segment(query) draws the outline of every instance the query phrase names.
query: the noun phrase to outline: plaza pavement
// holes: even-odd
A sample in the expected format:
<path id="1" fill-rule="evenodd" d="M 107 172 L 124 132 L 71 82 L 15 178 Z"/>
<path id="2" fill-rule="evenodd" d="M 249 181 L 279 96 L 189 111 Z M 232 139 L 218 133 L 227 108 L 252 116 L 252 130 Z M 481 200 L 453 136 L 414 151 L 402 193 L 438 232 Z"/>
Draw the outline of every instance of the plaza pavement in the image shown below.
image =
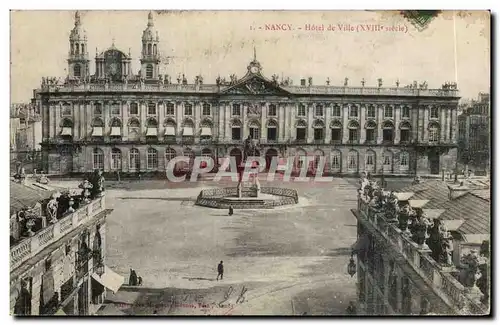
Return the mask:
<path id="1" fill-rule="evenodd" d="M 143 279 L 143 287 L 123 286 L 116 294 L 108 293 L 108 306 L 103 309 L 102 314 L 121 312 L 127 314 L 196 315 L 343 315 L 350 300 L 356 300 L 356 278 L 346 274 L 352 245 L 356 240 L 356 220 L 349 210 L 356 206 L 356 189 L 353 180 L 336 179 L 327 183 L 284 183 L 274 182 L 273 186 L 293 187 L 298 190 L 300 201 L 297 206 L 272 210 L 235 210 L 234 216 L 228 216 L 226 211 L 195 206 L 194 201 L 200 190 L 206 188 L 237 185 L 226 180 L 219 182 L 169 183 L 165 181 L 137 181 L 117 183 L 108 182 L 106 192 L 106 206 L 115 210 L 107 217 L 107 231 L 105 241 L 108 266 L 128 279 L 129 269 L 133 267 Z M 225 270 L 223 281 L 215 281 L 219 260 L 224 260 Z M 50 185 L 73 188 L 77 182 L 55 182 Z M 262 187 L 268 184 L 261 181 Z"/>

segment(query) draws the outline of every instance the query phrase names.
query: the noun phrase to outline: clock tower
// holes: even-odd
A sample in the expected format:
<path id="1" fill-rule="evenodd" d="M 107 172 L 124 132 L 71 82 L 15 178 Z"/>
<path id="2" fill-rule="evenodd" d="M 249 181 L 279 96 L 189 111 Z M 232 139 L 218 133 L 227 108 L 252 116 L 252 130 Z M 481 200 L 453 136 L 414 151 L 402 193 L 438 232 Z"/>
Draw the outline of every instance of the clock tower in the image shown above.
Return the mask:
<path id="1" fill-rule="evenodd" d="M 249 63 L 248 68 L 247 66 L 248 73 L 253 74 L 261 74 L 261 70 L 262 68 L 259 62 L 257 61 L 256 56 L 256 50 L 254 46 L 254 56 L 253 60 Z"/>
<path id="2" fill-rule="evenodd" d="M 86 78 L 89 74 L 89 63 L 87 43 L 87 38 L 86 33 L 82 26 L 81 21 L 80 13 L 77 11 L 75 14 L 75 26 L 72 30 L 70 34 L 69 41 L 70 48 L 68 58 L 68 74 L 70 79 L 77 80 L 82 80 Z"/>
<path id="3" fill-rule="evenodd" d="M 160 54 L 158 50 L 159 40 L 158 32 L 154 29 L 153 13 L 149 11 L 148 17 L 148 21 L 147 28 L 143 31 L 142 40 L 142 53 L 140 63 L 141 61 L 141 77 L 147 80 L 150 79 L 158 79 L 159 73 L 160 58 Z"/>

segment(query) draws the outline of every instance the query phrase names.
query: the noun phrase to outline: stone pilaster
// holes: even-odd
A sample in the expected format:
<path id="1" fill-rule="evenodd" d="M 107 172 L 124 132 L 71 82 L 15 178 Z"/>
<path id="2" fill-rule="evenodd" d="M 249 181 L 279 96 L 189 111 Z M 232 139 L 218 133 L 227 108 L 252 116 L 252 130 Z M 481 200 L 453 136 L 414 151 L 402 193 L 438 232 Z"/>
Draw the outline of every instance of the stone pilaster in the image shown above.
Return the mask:
<path id="1" fill-rule="evenodd" d="M 202 103 L 198 101 L 196 102 L 195 102 L 193 106 L 194 122 L 194 127 L 193 134 L 194 132 L 195 143 L 197 143 L 199 142 L 200 132 L 201 112 L 202 114 L 201 109 Z"/>
<path id="2" fill-rule="evenodd" d="M 307 143 L 311 143 L 313 141 L 314 137 L 313 123 L 314 119 L 313 110 L 314 110 L 314 106 L 310 104 L 311 105 L 307 105 Z"/>
<path id="3" fill-rule="evenodd" d="M 428 123 L 429 125 L 429 107 L 427 106 L 422 106 L 423 114 L 423 140 L 424 142 L 428 142 L 429 140 Z"/>
<path id="4" fill-rule="evenodd" d="M 394 144 L 399 144 L 401 136 L 400 128 L 399 127 L 401 120 L 401 115 L 402 105 L 394 105 L 394 113 L 393 111 L 394 117 Z"/>
<path id="5" fill-rule="evenodd" d="M 232 102 L 228 102 L 224 104 L 224 107 L 225 115 L 222 121 L 225 127 L 224 126 L 225 130 L 224 138 L 225 136 L 225 141 L 230 141 L 232 137 L 231 123 L 227 123 L 227 121 L 231 121 L 231 117 L 232 111 L 231 113 L 232 106 Z M 241 132 L 243 133 L 243 128 L 244 126 L 242 124 L 242 128 Z"/>
<path id="6" fill-rule="evenodd" d="M 452 138 L 451 140 L 454 144 L 458 141 L 456 141 L 457 123 L 457 108 L 456 106 L 452 108 L 451 113 L 451 136 Z"/>
<path id="7" fill-rule="evenodd" d="M 128 132 L 129 128 L 128 127 L 129 117 L 129 113 L 130 101 L 125 101 L 127 102 L 121 102 L 122 109 L 122 130 L 121 128 L 122 135 L 122 139 L 127 140 L 128 140 Z"/>
<path id="8" fill-rule="evenodd" d="M 139 104 L 140 125 L 140 132 L 139 130 L 140 140 L 143 141 L 145 140 L 145 135 L 147 128 L 146 122 L 147 120 L 147 106 L 145 101 L 140 101 Z M 143 166 L 141 161 L 141 168 Z"/>
<path id="9" fill-rule="evenodd" d="M 165 116 L 165 108 L 166 106 L 164 102 L 158 102 L 157 106 L 158 126 L 158 138 L 162 139 L 164 138 L 165 130 L 164 124 Z"/>
<path id="10" fill-rule="evenodd" d="M 331 139 L 331 130 L 330 126 L 331 122 L 331 115 L 332 109 L 330 104 L 326 105 L 325 106 L 325 130 L 325 144 L 329 144 Z"/>
<path id="11" fill-rule="evenodd" d="M 446 139 L 447 124 L 446 115 L 446 108 L 444 107 L 440 107 L 438 112 L 440 129 L 440 141 L 445 141 Z"/>
<path id="12" fill-rule="evenodd" d="M 82 102 L 78 100 L 75 101 L 71 103 L 72 109 L 71 119 L 73 123 L 73 128 L 72 132 L 73 136 L 73 139 L 78 139 L 79 135 L 79 131 L 81 120 L 77 117 L 79 116 L 79 112 L 82 106 Z"/>
<path id="13" fill-rule="evenodd" d="M 344 104 L 342 108 L 342 125 L 343 129 L 342 136 L 342 141 L 343 143 L 347 143 L 349 136 L 348 120 L 349 108 L 348 104 Z M 344 156 L 343 154 L 343 160 L 344 158 L 345 154 Z"/>
<path id="14" fill-rule="evenodd" d="M 359 106 L 360 113 L 359 111 L 360 120 L 358 121 L 360 121 L 359 126 L 360 124 L 360 139 L 359 139 L 361 144 L 365 143 L 366 139 L 366 130 L 365 126 L 366 122 L 366 112 L 367 108 L 365 104 L 363 104 Z"/>
<path id="15" fill-rule="evenodd" d="M 383 129 L 382 127 L 384 115 L 384 105 L 378 104 L 377 106 L 376 104 L 377 123 L 377 144 L 381 144 L 383 141 Z"/>
<path id="16" fill-rule="evenodd" d="M 180 133 L 182 129 L 183 123 L 182 124 L 183 118 L 183 103 L 179 101 L 176 101 L 175 104 L 175 108 L 176 112 L 175 116 L 176 122 L 176 136 L 180 135 L 182 133 Z"/>
<path id="17" fill-rule="evenodd" d="M 55 107 L 55 129 L 54 134 L 56 138 L 59 135 L 61 128 L 60 129 L 61 115 L 61 104 L 59 101 Z"/>
<path id="18" fill-rule="evenodd" d="M 255 105 L 261 105 L 261 109 L 260 124 L 261 124 L 260 137 L 261 142 L 265 143 L 265 142 L 267 138 L 267 117 L 270 103 L 266 102 L 263 106 L 261 103 L 255 103 Z M 278 106 L 278 110 L 280 109 Z"/>

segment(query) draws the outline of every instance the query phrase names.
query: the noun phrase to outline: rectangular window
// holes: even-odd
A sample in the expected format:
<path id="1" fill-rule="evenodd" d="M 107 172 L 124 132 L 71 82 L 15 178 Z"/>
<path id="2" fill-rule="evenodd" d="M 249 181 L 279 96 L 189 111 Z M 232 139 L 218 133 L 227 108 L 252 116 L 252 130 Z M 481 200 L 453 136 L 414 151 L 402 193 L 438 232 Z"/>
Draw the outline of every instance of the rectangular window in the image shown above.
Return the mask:
<path id="1" fill-rule="evenodd" d="M 204 104 L 203 107 L 202 114 L 205 116 L 210 116 L 211 114 L 211 108 L 209 104 Z"/>
<path id="2" fill-rule="evenodd" d="M 237 127 L 239 128 L 232 128 L 232 140 L 241 140 L 241 128 Z"/>
<path id="3" fill-rule="evenodd" d="M 121 113 L 120 104 L 116 103 L 115 103 L 113 104 L 112 105 L 111 110 L 111 114 L 114 115 L 120 115 Z"/>
<path id="4" fill-rule="evenodd" d="M 148 115 L 156 115 L 156 104 L 154 103 L 148 103 Z"/>
<path id="5" fill-rule="evenodd" d="M 374 142 L 375 140 L 375 129 L 367 129 L 366 132 L 366 141 L 370 143 L 370 142 Z"/>
<path id="6" fill-rule="evenodd" d="M 402 152 L 401 157 L 400 163 L 401 167 L 408 167 L 409 163 L 408 155 L 407 153 L 403 153 Z"/>
<path id="7" fill-rule="evenodd" d="M 336 105 L 332 107 L 332 116 L 335 117 L 340 117 L 341 115 L 341 110 L 340 106 Z"/>
<path id="8" fill-rule="evenodd" d="M 297 128 L 296 131 L 296 139 L 299 140 L 305 140 L 306 138 L 306 129 L 304 128 Z"/>
<path id="9" fill-rule="evenodd" d="M 138 104 L 136 103 L 131 103 L 129 109 L 130 107 L 130 115 L 139 115 Z"/>
<path id="10" fill-rule="evenodd" d="M 235 116 L 240 116 L 241 114 L 241 108 L 240 104 L 233 104 L 232 111 L 232 115 Z"/>
<path id="11" fill-rule="evenodd" d="M 393 107 L 388 105 L 386 107 L 385 105 L 384 112 L 384 117 L 387 118 L 392 118 L 393 116 Z"/>
<path id="12" fill-rule="evenodd" d="M 175 115 L 175 107 L 173 103 L 167 103 L 166 108 L 166 115 Z"/>
<path id="13" fill-rule="evenodd" d="M 374 106 L 373 105 L 369 105 L 367 108 L 367 117 L 370 118 L 375 118 L 376 116 L 376 111 Z"/>
<path id="14" fill-rule="evenodd" d="M 331 168 L 335 170 L 339 170 L 340 168 L 340 159 L 339 155 L 336 154 L 332 156 L 332 163 Z"/>
<path id="15" fill-rule="evenodd" d="M 408 106 L 404 106 L 402 110 L 402 117 L 405 118 L 409 118 L 410 116 L 410 108 Z"/>
<path id="16" fill-rule="evenodd" d="M 350 142 L 354 142 L 358 141 L 358 130 L 356 129 L 349 129 L 349 140 Z"/>
<path id="17" fill-rule="evenodd" d="M 392 142 L 393 140 L 393 130 L 391 129 L 384 129 L 383 132 L 383 141 L 386 142 Z"/>
<path id="18" fill-rule="evenodd" d="M 184 109 L 184 115 L 187 116 L 191 116 L 193 115 L 193 111 L 192 106 L 191 104 L 185 104 Z"/>
<path id="19" fill-rule="evenodd" d="M 306 115 L 306 109 L 305 105 L 301 104 L 300 103 L 298 107 L 298 111 L 297 115 L 301 117 L 307 116 Z"/>
<path id="20" fill-rule="evenodd" d="M 429 131 L 429 142 L 438 142 L 439 140 L 439 130 L 437 129 L 431 128 Z"/>
<path id="21" fill-rule="evenodd" d="M 366 165 L 369 166 L 373 166 L 374 164 L 374 156 L 372 155 L 367 155 L 366 160 L 367 158 L 366 163 Z"/>
<path id="22" fill-rule="evenodd" d="M 270 105 L 268 109 L 268 116 L 276 116 L 277 114 L 277 109 L 275 105 Z"/>
<path id="23" fill-rule="evenodd" d="M 357 169 L 357 157 L 354 155 L 349 155 L 348 158 L 348 168 L 352 170 L 355 169 Z"/>
<path id="24" fill-rule="evenodd" d="M 431 107 L 430 114 L 430 118 L 436 118 L 436 120 L 439 116 L 439 108 L 437 107 Z"/>
<path id="25" fill-rule="evenodd" d="M 251 138 L 255 140 L 258 140 L 260 138 L 259 133 L 260 135 L 259 128 L 258 128 L 253 127 L 249 129 L 250 135 Z"/>
<path id="26" fill-rule="evenodd" d="M 349 116 L 352 117 L 358 117 L 358 107 L 354 105 L 353 104 L 350 108 L 350 112 Z"/>
<path id="27" fill-rule="evenodd" d="M 275 128 L 268 128 L 267 131 L 267 139 L 271 141 L 275 141 L 277 138 L 277 129 Z"/>
<path id="28" fill-rule="evenodd" d="M 331 132 L 331 140 L 334 142 L 340 142 L 342 140 L 341 137 L 341 129 L 332 129 Z"/>
<path id="29" fill-rule="evenodd" d="M 317 141 L 323 140 L 323 129 L 319 128 L 315 128 L 314 131 L 314 140 Z"/>
<path id="30" fill-rule="evenodd" d="M 315 116 L 319 116 L 317 117 L 323 116 L 323 106 L 321 105 L 316 105 L 315 110 Z"/>
<path id="31" fill-rule="evenodd" d="M 402 130 L 400 131 L 401 133 L 401 140 L 399 141 L 404 142 L 410 142 L 410 130 Z"/>

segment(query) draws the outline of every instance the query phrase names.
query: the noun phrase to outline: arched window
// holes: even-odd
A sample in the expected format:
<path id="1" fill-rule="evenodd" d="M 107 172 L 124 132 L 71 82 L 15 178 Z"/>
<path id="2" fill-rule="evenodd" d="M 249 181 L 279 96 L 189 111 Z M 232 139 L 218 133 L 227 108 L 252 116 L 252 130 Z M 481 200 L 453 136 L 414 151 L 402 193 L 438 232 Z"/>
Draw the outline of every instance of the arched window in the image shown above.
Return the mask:
<path id="1" fill-rule="evenodd" d="M 403 152 L 400 152 L 400 170 L 408 170 L 409 168 L 409 153 L 405 151 L 401 151 Z"/>
<path id="2" fill-rule="evenodd" d="M 299 120 L 296 125 L 296 140 L 300 141 L 304 141 L 306 140 L 306 136 L 307 126 L 306 122 L 302 120 Z"/>
<path id="3" fill-rule="evenodd" d="M 340 172 L 341 170 L 341 160 L 342 156 L 340 151 L 336 150 L 335 150 L 331 152 L 331 167 L 330 167 L 332 172 Z"/>
<path id="4" fill-rule="evenodd" d="M 351 150 L 348 154 L 348 171 L 351 172 L 357 172 L 358 170 L 358 152 L 353 150 Z"/>
<path id="5" fill-rule="evenodd" d="M 193 109 L 191 104 L 190 103 L 186 103 L 184 106 L 184 115 L 187 116 L 192 116 L 193 114 Z"/>
<path id="6" fill-rule="evenodd" d="M 313 165 L 314 169 L 318 169 L 321 157 L 325 156 L 324 155 L 324 152 L 321 150 L 316 150 L 314 153 L 314 158 Z M 324 171 L 324 167 L 323 165 L 323 169 Z"/>
<path id="7" fill-rule="evenodd" d="M 70 45 L 70 51 L 72 52 L 70 52 L 73 56 L 74 52 L 74 45 L 72 42 Z"/>
<path id="8" fill-rule="evenodd" d="M 140 123 L 138 119 L 134 118 L 133 118 L 129 120 L 129 127 L 134 128 L 138 128 L 140 127 Z"/>
<path id="9" fill-rule="evenodd" d="M 387 118 L 392 118 L 393 116 L 393 107 L 390 105 L 386 105 L 384 108 L 384 117 Z"/>
<path id="10" fill-rule="evenodd" d="M 357 118 L 358 116 L 358 106 L 356 105 L 351 105 L 350 107 L 349 116 L 352 118 Z"/>
<path id="11" fill-rule="evenodd" d="M 121 136 L 121 128 L 122 124 L 120 119 L 115 117 L 115 118 L 112 119 L 111 124 L 111 131 L 110 136 L 114 137 L 118 137 Z"/>
<path id="12" fill-rule="evenodd" d="M 322 117 L 324 115 L 324 111 L 323 106 L 322 104 L 317 104 L 315 107 L 315 116 L 320 117 Z"/>
<path id="13" fill-rule="evenodd" d="M 95 118 L 94 120 L 93 118 L 92 125 L 94 127 L 104 127 L 104 121 L 100 118 Z"/>
<path id="14" fill-rule="evenodd" d="M 241 140 L 242 135 L 241 132 L 241 122 L 238 120 L 234 120 L 231 126 L 232 134 L 232 140 Z"/>
<path id="15" fill-rule="evenodd" d="M 383 130 L 383 141 L 386 143 L 392 143 L 394 140 L 394 126 L 392 122 L 390 121 L 385 121 L 382 126 Z"/>
<path id="16" fill-rule="evenodd" d="M 152 44 L 150 43 L 148 43 L 147 48 L 147 54 L 150 55 L 152 54 Z"/>
<path id="17" fill-rule="evenodd" d="M 79 45 L 77 42 L 75 45 L 75 54 L 78 55 L 79 55 L 80 51 L 79 50 Z"/>
<path id="18" fill-rule="evenodd" d="M 147 110 L 148 115 L 156 115 L 157 113 L 157 108 L 156 103 L 152 102 L 148 103 L 148 112 Z"/>
<path id="19" fill-rule="evenodd" d="M 342 139 L 342 125 L 340 121 L 337 120 L 333 120 L 330 126 L 331 130 L 331 142 L 334 143 L 341 143 Z"/>
<path id="20" fill-rule="evenodd" d="M 366 158 L 365 165 L 365 170 L 368 172 L 375 172 L 376 168 L 376 156 L 375 152 L 371 150 L 367 150 L 365 157 Z"/>
<path id="21" fill-rule="evenodd" d="M 152 79 L 153 77 L 153 66 L 150 64 L 149 63 L 146 67 L 146 78 L 148 79 Z"/>
<path id="22" fill-rule="evenodd" d="M 156 55 L 157 55 L 157 46 L 155 43 L 153 46 L 153 54 Z"/>
<path id="23" fill-rule="evenodd" d="M 103 151 L 99 148 L 94 148 L 93 153 L 93 169 L 103 170 L 104 168 L 104 155 Z"/>
<path id="24" fill-rule="evenodd" d="M 81 66 L 79 64 L 75 64 L 74 67 L 73 73 L 74 77 L 78 77 L 77 78 L 81 77 Z"/>
<path id="25" fill-rule="evenodd" d="M 260 138 L 260 125 L 255 121 L 251 121 L 249 124 L 249 133 L 251 138 L 255 140 L 259 140 Z"/>
<path id="26" fill-rule="evenodd" d="M 147 121 L 147 129 L 146 136 L 149 137 L 156 137 L 157 135 L 158 124 L 156 119 L 154 118 L 149 118 Z"/>
<path id="27" fill-rule="evenodd" d="M 314 141 L 323 141 L 324 139 L 324 123 L 320 120 L 316 120 L 313 125 L 314 133 Z"/>
<path id="28" fill-rule="evenodd" d="M 296 169 L 301 169 L 306 160 L 307 153 L 303 150 L 302 149 L 298 149 L 296 152 L 295 156 L 294 165 Z"/>
<path id="29" fill-rule="evenodd" d="M 350 121 L 348 125 L 349 133 L 349 143 L 357 143 L 359 140 L 359 124 L 355 121 Z"/>
<path id="30" fill-rule="evenodd" d="M 267 140 L 272 141 L 276 141 L 277 139 L 277 122 L 274 120 L 269 120 L 268 124 L 267 125 Z"/>
<path id="31" fill-rule="evenodd" d="M 81 44 L 81 52 L 84 56 L 85 52 L 85 45 L 83 44 Z"/>
<path id="32" fill-rule="evenodd" d="M 122 157 L 120 149 L 116 148 L 113 148 L 111 154 L 111 169 L 116 170 L 121 170 L 122 166 Z"/>
<path id="33" fill-rule="evenodd" d="M 374 118 L 376 117 L 376 113 L 375 106 L 371 104 L 370 105 L 369 104 L 367 108 L 367 112 L 366 114 L 367 118 Z"/>
<path id="34" fill-rule="evenodd" d="M 166 164 L 168 164 L 168 162 L 176 157 L 176 151 L 172 148 L 167 148 L 165 152 L 165 156 Z"/>
<path id="35" fill-rule="evenodd" d="M 103 136 L 104 128 L 104 121 L 99 117 L 95 118 L 94 118 L 92 122 L 92 136 L 95 137 L 101 137 Z"/>
<path id="36" fill-rule="evenodd" d="M 204 139 L 206 140 L 211 138 L 212 136 L 212 124 L 209 119 L 205 119 L 201 124 L 200 126 L 201 126 L 200 138 Z"/>
<path id="37" fill-rule="evenodd" d="M 138 149 L 134 148 L 132 148 L 129 152 L 129 169 L 133 171 L 139 171 L 140 169 L 140 153 Z"/>
<path id="38" fill-rule="evenodd" d="M 376 134 L 377 124 L 372 120 L 371 120 L 367 122 L 365 126 L 366 130 L 366 142 L 370 144 L 376 142 Z"/>
<path id="39" fill-rule="evenodd" d="M 63 118 L 61 122 L 61 128 L 62 126 L 61 134 L 59 134 L 63 137 L 72 137 L 73 132 L 72 131 L 73 127 L 73 123 L 71 119 L 67 118 Z"/>
<path id="40" fill-rule="evenodd" d="M 440 136 L 440 129 L 439 124 L 435 122 L 433 122 L 429 123 L 428 131 L 429 133 L 429 142 L 431 143 L 435 143 L 439 142 Z"/>
<path id="41" fill-rule="evenodd" d="M 157 169 L 158 167 L 158 161 L 157 150 L 153 148 L 148 148 L 147 153 L 147 169 Z"/>

